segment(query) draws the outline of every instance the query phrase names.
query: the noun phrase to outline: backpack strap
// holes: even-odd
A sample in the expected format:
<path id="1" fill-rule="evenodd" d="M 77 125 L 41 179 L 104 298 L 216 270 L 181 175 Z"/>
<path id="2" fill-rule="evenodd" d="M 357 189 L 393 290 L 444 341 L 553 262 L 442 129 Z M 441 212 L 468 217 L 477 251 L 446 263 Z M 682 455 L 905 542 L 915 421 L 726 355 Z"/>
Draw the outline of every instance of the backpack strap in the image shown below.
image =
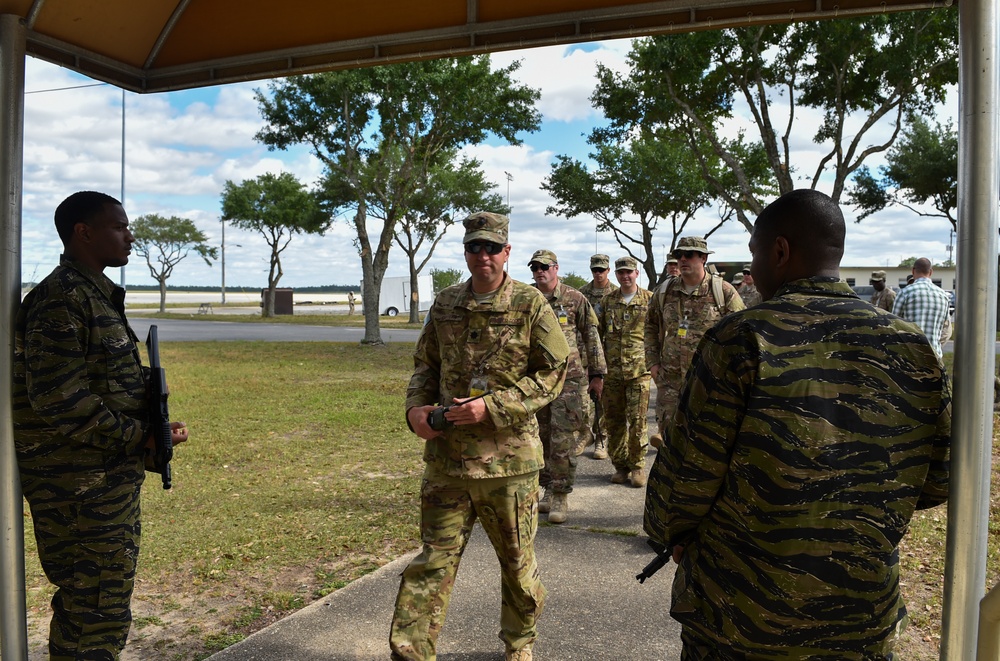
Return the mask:
<path id="1" fill-rule="evenodd" d="M 725 314 L 726 312 L 726 306 L 725 302 L 722 277 L 715 273 L 711 274 L 711 287 L 714 300 L 720 313 Z"/>

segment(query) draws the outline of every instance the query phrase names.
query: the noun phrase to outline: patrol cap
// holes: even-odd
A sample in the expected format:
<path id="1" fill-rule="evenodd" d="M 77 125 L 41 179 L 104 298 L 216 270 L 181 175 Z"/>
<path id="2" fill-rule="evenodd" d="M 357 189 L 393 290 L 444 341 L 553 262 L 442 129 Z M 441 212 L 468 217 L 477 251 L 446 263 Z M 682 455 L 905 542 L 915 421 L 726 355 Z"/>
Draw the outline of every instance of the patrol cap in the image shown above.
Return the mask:
<path id="1" fill-rule="evenodd" d="M 638 263 L 636 259 L 632 257 L 627 256 L 618 258 L 615 262 L 615 271 L 624 270 L 638 270 Z"/>
<path id="2" fill-rule="evenodd" d="M 591 256 L 590 261 L 590 268 L 593 269 L 597 268 L 604 269 L 610 268 L 610 257 L 605 254 L 596 254 Z"/>
<path id="3" fill-rule="evenodd" d="M 507 217 L 501 214 L 486 212 L 476 212 L 463 219 L 463 225 L 466 231 L 462 242 L 467 243 L 478 240 L 488 241 L 504 245 L 508 244 L 508 231 L 509 221 Z"/>
<path id="4" fill-rule="evenodd" d="M 751 264 L 744 264 L 742 268 L 742 272 L 745 274 L 750 273 L 751 269 Z"/>
<path id="5" fill-rule="evenodd" d="M 534 262 L 537 263 L 551 265 L 558 264 L 557 258 L 554 252 L 547 250 L 536 250 L 527 264 L 529 265 Z"/>
<path id="6" fill-rule="evenodd" d="M 871 275 L 870 281 L 874 282 L 876 281 L 880 281 L 884 282 L 886 279 L 886 271 L 873 271 Z"/>
<path id="7" fill-rule="evenodd" d="M 676 245 L 675 250 L 700 252 L 706 254 L 711 254 L 713 251 L 708 250 L 706 240 L 701 237 L 687 236 L 689 237 L 681 237 Z"/>
<path id="8" fill-rule="evenodd" d="M 737 284 L 742 284 L 744 281 L 744 277 L 743 273 L 738 273 L 733 276 L 732 280 L 732 284 L 736 285 Z"/>

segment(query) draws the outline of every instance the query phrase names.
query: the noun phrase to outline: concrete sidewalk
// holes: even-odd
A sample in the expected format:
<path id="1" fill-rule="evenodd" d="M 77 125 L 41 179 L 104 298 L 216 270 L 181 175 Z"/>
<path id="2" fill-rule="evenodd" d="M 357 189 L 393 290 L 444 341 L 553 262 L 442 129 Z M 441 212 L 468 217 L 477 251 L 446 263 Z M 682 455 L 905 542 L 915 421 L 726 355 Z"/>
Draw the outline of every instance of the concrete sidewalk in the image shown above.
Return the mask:
<path id="1" fill-rule="evenodd" d="M 543 523 L 539 527 L 536 544 L 541 574 L 549 593 L 545 611 L 539 622 L 539 637 L 535 645 L 535 658 L 541 661 L 598 661 L 606 659 L 673 661 L 680 657 L 680 628 L 668 615 L 673 565 L 668 565 L 642 586 L 633 578 L 653 557 L 640 530 L 645 490 L 610 484 L 611 462 L 592 460 L 590 448 L 579 460 L 576 486 L 570 498 L 569 521 L 559 526 Z M 210 661 L 364 661 L 389 658 L 388 633 L 400 573 L 415 552 L 385 566 L 275 624 L 210 657 Z M 478 523 L 461 564 L 437 655 L 443 661 L 494 661 L 503 658 L 503 644 L 499 641 L 500 583 L 498 560 Z M 647 471 L 655 454 L 647 455 Z"/>

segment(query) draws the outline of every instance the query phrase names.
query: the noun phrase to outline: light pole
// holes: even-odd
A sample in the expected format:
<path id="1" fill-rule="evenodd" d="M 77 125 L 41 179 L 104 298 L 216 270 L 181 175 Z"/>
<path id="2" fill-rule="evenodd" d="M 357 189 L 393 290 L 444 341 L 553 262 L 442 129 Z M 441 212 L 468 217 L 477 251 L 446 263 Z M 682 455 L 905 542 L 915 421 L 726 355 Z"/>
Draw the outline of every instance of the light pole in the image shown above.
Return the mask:
<path id="1" fill-rule="evenodd" d="M 507 197 L 508 217 L 511 213 L 510 200 L 510 183 L 513 178 L 510 172 L 504 171 L 505 176 L 507 181 Z"/>
<path id="2" fill-rule="evenodd" d="M 226 301 L 225 294 L 225 218 L 219 220 L 222 228 L 221 237 L 221 304 L 225 305 Z"/>

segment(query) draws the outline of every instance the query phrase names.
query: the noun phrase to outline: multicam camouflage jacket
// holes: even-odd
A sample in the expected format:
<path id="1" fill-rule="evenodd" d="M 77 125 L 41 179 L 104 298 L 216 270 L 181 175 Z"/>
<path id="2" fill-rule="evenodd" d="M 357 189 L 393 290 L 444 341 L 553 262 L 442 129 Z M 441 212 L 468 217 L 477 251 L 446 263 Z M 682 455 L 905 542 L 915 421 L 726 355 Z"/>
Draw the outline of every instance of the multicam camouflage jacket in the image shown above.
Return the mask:
<path id="1" fill-rule="evenodd" d="M 25 493 L 32 492 L 38 480 L 50 480 L 55 473 L 67 490 L 83 492 L 92 481 L 102 481 L 106 464 L 123 455 L 141 460 L 147 405 L 147 370 L 141 367 L 137 338 L 124 317 L 124 291 L 105 276 L 64 256 L 59 266 L 24 298 L 16 317 L 14 339 L 13 386 L 12 400 L 15 444 Z"/>
<path id="2" fill-rule="evenodd" d="M 951 413 L 949 380 L 920 328 L 860 301 L 847 284 L 828 277 L 788 282 L 772 300 L 726 318 L 706 334 L 696 354 L 665 444 L 656 458 L 647 489 L 644 526 L 651 539 L 668 547 L 685 546 L 675 579 L 671 615 L 698 636 L 736 658 L 885 659 L 906 613 L 898 588 L 898 545 L 915 509 L 938 505 L 948 498 Z"/>
<path id="3" fill-rule="evenodd" d="M 752 307 L 762 302 L 762 297 L 755 285 L 750 285 L 744 284 L 740 288 L 738 293 L 746 308 Z"/>
<path id="4" fill-rule="evenodd" d="M 605 296 L 602 300 L 602 311 L 599 317 L 601 338 L 604 344 L 609 377 L 624 380 L 634 379 L 650 374 L 645 366 L 644 355 L 643 330 L 651 296 L 651 292 L 640 287 L 629 302 L 625 302 L 620 289 Z"/>
<path id="5" fill-rule="evenodd" d="M 595 314 L 599 317 L 601 313 L 601 302 L 603 297 L 618 290 L 619 287 L 609 282 L 607 286 L 602 288 L 596 288 L 592 280 L 578 290 L 587 298 L 594 310 Z"/>
<path id="6" fill-rule="evenodd" d="M 728 313 L 744 309 L 744 302 L 730 283 L 721 281 L 723 306 L 719 306 L 712 291 L 712 274 L 706 272 L 702 282 L 690 293 L 684 292 L 681 277 L 669 278 L 657 288 L 652 297 L 649 313 L 646 318 L 644 333 L 646 367 L 650 368 L 658 363 L 661 367 L 660 382 L 672 384 L 679 389 L 699 342 L 706 331 L 713 326 Z"/>
<path id="7" fill-rule="evenodd" d="M 559 395 L 566 375 L 569 348 L 555 315 L 540 291 L 505 275 L 502 285 L 488 305 L 477 305 L 469 281 L 443 290 L 437 296 L 415 349 L 415 368 L 407 390 L 405 409 L 432 404 L 451 405 L 455 398 L 469 397 L 475 379 L 483 379 L 491 394 L 485 397 L 489 420 L 481 424 L 457 426 L 425 443 L 424 461 L 446 475 L 470 478 L 513 476 L 540 470 L 544 462 L 535 413 Z"/>
<path id="8" fill-rule="evenodd" d="M 557 318 L 570 350 L 568 360 L 567 379 L 605 375 L 607 371 L 603 348 L 598 331 L 598 320 L 589 302 L 579 291 L 559 281 L 552 294 L 544 294 Z M 580 352 L 580 343 L 584 344 L 584 351 Z"/>

